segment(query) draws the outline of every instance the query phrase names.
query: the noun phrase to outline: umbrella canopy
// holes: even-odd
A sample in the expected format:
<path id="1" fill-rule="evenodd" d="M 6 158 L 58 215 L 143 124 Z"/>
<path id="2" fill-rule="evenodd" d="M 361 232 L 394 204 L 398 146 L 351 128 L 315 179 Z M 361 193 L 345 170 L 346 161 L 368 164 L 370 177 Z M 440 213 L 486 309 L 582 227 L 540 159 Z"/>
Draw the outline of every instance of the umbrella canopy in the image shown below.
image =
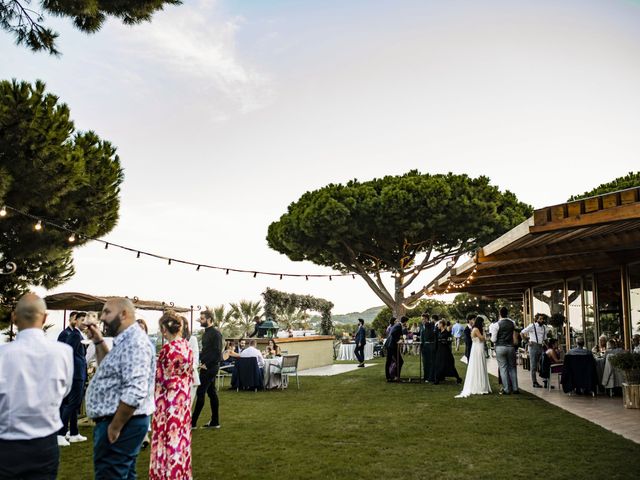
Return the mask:
<path id="1" fill-rule="evenodd" d="M 47 296 L 44 300 L 47 304 L 48 310 L 69 310 L 92 311 L 101 311 L 105 302 L 111 298 L 117 298 L 113 296 L 95 296 L 83 293 L 73 292 L 67 292 Z M 168 309 L 183 313 L 190 311 L 190 308 L 176 306 L 171 303 L 156 301 L 139 300 L 136 296 L 132 299 L 135 309 L 162 311 Z"/>

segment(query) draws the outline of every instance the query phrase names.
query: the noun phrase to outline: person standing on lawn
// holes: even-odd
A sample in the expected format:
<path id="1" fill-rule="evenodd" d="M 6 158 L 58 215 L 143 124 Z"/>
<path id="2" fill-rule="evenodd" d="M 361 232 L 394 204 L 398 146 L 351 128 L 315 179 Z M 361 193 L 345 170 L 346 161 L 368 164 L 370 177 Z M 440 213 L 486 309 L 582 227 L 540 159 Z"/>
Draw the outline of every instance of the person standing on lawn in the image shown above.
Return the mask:
<path id="1" fill-rule="evenodd" d="M 359 326 L 357 331 L 355 335 L 355 345 L 354 354 L 359 363 L 357 367 L 364 367 L 364 349 L 366 341 L 366 333 L 364 325 L 364 321 L 361 317 L 358 321 Z"/>
<path id="2" fill-rule="evenodd" d="M 65 343 L 71 347 L 73 351 L 74 367 L 73 379 L 71 391 L 63 401 L 60 410 L 60 416 L 63 424 L 58 434 L 57 440 L 59 446 L 68 446 L 72 443 L 87 441 L 86 437 L 80 435 L 78 427 L 78 415 L 82 402 L 87 374 L 87 366 L 85 348 L 82 342 L 83 336 L 79 328 L 80 323 L 84 321 L 86 314 L 85 312 L 72 312 L 69 318 L 69 326 L 62 331 L 58 338 L 59 342 Z"/>
<path id="3" fill-rule="evenodd" d="M 500 376 L 503 388 L 501 394 L 508 395 L 512 393 L 517 394 L 519 393 L 517 378 L 516 358 L 514 345 L 517 343 L 517 334 L 514 321 L 508 317 L 508 308 L 502 307 L 499 312 L 500 314 L 500 319 L 497 324 L 491 331 L 491 340 L 495 344 L 496 358 L 498 363 Z"/>
<path id="4" fill-rule="evenodd" d="M 12 316 L 12 321 L 17 327 L 18 331 L 15 341 L 0 346 L 0 463 L 0 480 L 28 479 L 56 480 L 59 463 L 59 449 L 57 441 L 57 434 L 62 424 L 60 420 L 59 409 L 63 399 L 71 391 L 73 375 L 73 351 L 69 346 L 46 338 L 43 329 L 47 314 L 44 300 L 33 294 L 26 294 L 18 302 Z"/>
<path id="5" fill-rule="evenodd" d="M 425 383 L 434 382 L 435 380 L 435 363 L 436 341 L 436 334 L 434 325 L 428 312 L 424 312 L 422 315 L 422 321 L 419 332 L 423 369 L 423 379 Z"/>
<path id="6" fill-rule="evenodd" d="M 405 328 L 408 321 L 408 317 L 404 316 L 400 318 L 400 322 L 393 325 L 389 333 L 387 352 L 387 356 L 385 366 L 386 379 L 390 382 L 393 381 L 399 381 L 403 363 L 403 359 L 398 344 L 402 337 L 402 330 Z"/>
<path id="7" fill-rule="evenodd" d="M 459 349 L 463 332 L 464 328 L 460 323 L 459 320 L 456 319 L 451 331 L 453 338 L 456 350 L 457 351 L 459 351 Z"/>
<path id="8" fill-rule="evenodd" d="M 94 434 L 94 470 L 95 480 L 130 480 L 136 478 L 136 461 L 144 438 L 149 428 L 150 416 L 154 411 L 155 352 L 148 337 L 136 321 L 134 305 L 128 298 L 112 298 L 105 303 L 100 318 L 104 324 L 106 335 L 114 337 L 112 349 L 108 348 L 97 323 L 87 323 L 87 335 L 96 347 L 98 368 L 87 390 L 86 399 L 87 416 L 95 421 Z"/>
<path id="9" fill-rule="evenodd" d="M 200 354 L 200 384 L 196 391 L 196 401 L 192 417 L 192 428 L 196 428 L 198 419 L 205 403 L 205 395 L 209 396 L 211 412 L 211 420 L 203 426 L 213 428 L 220 428 L 219 415 L 219 400 L 217 394 L 215 383 L 221 359 L 222 359 L 223 341 L 221 333 L 213 326 L 213 314 L 208 309 L 200 313 L 200 323 L 204 330 L 202 338 L 202 350 Z"/>

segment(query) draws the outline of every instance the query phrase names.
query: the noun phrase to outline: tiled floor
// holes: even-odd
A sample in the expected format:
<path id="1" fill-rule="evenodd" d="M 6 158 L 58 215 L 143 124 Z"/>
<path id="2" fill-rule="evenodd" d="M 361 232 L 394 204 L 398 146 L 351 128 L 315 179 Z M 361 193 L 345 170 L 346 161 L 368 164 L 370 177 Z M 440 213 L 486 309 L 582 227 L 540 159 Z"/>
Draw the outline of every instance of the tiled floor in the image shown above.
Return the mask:
<path id="1" fill-rule="evenodd" d="M 553 384 L 556 388 L 550 391 L 540 388 L 533 388 L 529 370 L 523 370 L 519 365 L 518 370 L 518 380 L 519 388 L 535 395 L 550 403 L 570 412 L 635 442 L 640 444 L 640 409 L 626 409 L 623 405 L 622 398 L 618 397 L 611 398 L 603 395 L 595 397 L 578 396 L 565 394 L 558 388 L 557 375 L 552 375 Z M 494 357 L 487 361 L 487 366 L 490 374 L 497 376 L 498 365 Z"/>

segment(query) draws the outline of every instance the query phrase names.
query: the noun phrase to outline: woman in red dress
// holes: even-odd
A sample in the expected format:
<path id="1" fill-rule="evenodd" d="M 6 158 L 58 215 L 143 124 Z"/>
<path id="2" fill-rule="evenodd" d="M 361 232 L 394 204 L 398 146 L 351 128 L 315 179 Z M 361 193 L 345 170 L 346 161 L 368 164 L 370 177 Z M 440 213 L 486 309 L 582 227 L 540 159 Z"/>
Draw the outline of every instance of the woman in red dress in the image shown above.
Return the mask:
<path id="1" fill-rule="evenodd" d="M 190 389 L 193 376 L 193 355 L 187 341 L 181 337 L 182 321 L 174 312 L 165 312 L 160 320 L 160 330 L 167 342 L 160 351 L 157 362 L 155 385 L 155 394 L 156 408 L 153 418 L 149 480 L 192 480 L 191 461 L 191 432 Z"/>

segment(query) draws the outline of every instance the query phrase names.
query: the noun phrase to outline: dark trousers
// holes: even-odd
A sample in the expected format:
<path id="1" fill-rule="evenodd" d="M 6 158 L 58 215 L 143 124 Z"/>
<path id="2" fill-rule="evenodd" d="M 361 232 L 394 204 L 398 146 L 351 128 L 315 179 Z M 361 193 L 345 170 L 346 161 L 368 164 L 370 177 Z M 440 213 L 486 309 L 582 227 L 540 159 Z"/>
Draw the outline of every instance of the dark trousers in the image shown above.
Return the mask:
<path id="1" fill-rule="evenodd" d="M 399 353 L 399 349 L 397 343 L 388 349 L 387 354 L 385 365 L 385 372 L 387 380 L 393 380 L 396 378 L 400 378 L 403 361 L 402 355 Z M 392 363 L 396 363 L 395 370 L 395 375 L 391 374 L 390 368 Z"/>
<path id="2" fill-rule="evenodd" d="M 73 379 L 72 386 L 70 393 L 64 398 L 60 408 L 60 415 L 63 425 L 58 434 L 64 436 L 68 430 L 71 435 L 76 435 L 79 433 L 78 428 L 78 414 L 82 401 L 84 391 L 85 381 L 84 379 Z"/>
<path id="3" fill-rule="evenodd" d="M 108 439 L 107 430 L 111 420 L 104 420 L 97 423 L 94 429 L 94 468 L 95 480 L 133 480 L 137 479 L 136 470 L 136 461 L 143 440 L 149 428 L 149 416 L 134 416 L 124 426 L 116 442 L 111 444 Z"/>
<path id="4" fill-rule="evenodd" d="M 46 437 L 26 440 L 0 440 L 0 480 L 56 480 L 59 462 L 59 451 L 57 443 L 57 432 Z"/>
<path id="5" fill-rule="evenodd" d="M 425 381 L 434 382 L 435 380 L 435 343 L 427 343 L 422 345 L 423 378 Z"/>
<path id="6" fill-rule="evenodd" d="M 354 350 L 354 354 L 359 363 L 364 363 L 364 343 L 360 345 L 356 345 L 355 349 Z"/>
<path id="7" fill-rule="evenodd" d="M 196 393 L 196 400 L 194 410 L 192 416 L 192 425 L 196 426 L 200 414 L 204 406 L 205 400 L 205 394 L 209 396 L 211 412 L 211 425 L 219 425 L 219 400 L 217 394 L 215 382 L 218 371 L 218 365 L 214 367 L 200 370 L 200 379 L 201 383 L 198 387 Z"/>

